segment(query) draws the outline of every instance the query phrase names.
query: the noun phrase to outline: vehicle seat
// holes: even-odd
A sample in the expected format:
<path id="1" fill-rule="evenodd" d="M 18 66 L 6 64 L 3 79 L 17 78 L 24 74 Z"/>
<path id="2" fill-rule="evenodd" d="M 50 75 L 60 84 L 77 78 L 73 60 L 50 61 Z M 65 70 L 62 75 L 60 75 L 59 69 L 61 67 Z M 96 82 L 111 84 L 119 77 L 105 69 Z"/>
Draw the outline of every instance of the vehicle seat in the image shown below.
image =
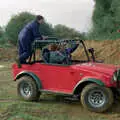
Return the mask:
<path id="1" fill-rule="evenodd" d="M 49 63 L 50 53 L 50 52 L 46 47 L 44 50 L 43 48 L 42 54 L 42 58 L 45 63 Z"/>

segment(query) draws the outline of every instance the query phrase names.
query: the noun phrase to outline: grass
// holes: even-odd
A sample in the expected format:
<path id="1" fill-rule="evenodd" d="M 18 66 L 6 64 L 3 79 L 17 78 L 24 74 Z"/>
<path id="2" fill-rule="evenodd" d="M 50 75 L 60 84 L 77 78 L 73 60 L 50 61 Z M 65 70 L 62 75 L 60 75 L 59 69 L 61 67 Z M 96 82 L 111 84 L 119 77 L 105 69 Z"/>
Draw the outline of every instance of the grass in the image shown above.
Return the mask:
<path id="1" fill-rule="evenodd" d="M 74 102 L 66 101 L 63 99 L 56 99 L 56 97 L 52 95 L 41 95 L 39 102 L 26 102 L 19 99 L 16 92 L 16 82 L 13 81 L 11 70 L 11 63 L 7 62 L 0 62 L 0 65 L 4 65 L 5 66 L 4 68 L 0 68 L 0 120 L 114 120 L 120 120 L 120 106 L 119 101 L 116 101 L 111 109 L 107 112 L 103 114 L 99 114 L 90 112 L 83 108 L 80 103 L 79 101 Z"/>

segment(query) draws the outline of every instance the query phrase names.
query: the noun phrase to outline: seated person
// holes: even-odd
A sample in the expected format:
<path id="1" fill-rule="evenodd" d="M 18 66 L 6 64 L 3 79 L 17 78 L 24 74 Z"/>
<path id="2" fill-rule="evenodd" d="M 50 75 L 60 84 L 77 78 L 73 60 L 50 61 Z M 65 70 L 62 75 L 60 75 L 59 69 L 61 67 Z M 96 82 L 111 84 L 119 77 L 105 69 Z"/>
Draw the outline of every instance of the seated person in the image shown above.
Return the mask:
<path id="1" fill-rule="evenodd" d="M 49 49 L 48 47 L 49 51 L 49 63 L 64 64 L 70 64 L 71 60 L 71 53 L 72 53 L 76 50 L 79 45 L 79 42 L 76 42 L 76 44 L 73 44 L 75 45 L 71 48 L 65 48 L 65 46 L 63 45 L 61 46 L 54 44 L 49 45 Z M 42 55 L 45 56 L 45 54 Z"/>
<path id="2" fill-rule="evenodd" d="M 71 45 L 73 46 L 70 48 L 65 48 L 65 46 L 63 45 L 61 46 L 59 51 L 65 56 L 66 56 L 66 62 L 69 63 L 71 62 L 71 54 L 77 49 L 79 45 L 79 41 L 75 41 L 77 42 Z"/>

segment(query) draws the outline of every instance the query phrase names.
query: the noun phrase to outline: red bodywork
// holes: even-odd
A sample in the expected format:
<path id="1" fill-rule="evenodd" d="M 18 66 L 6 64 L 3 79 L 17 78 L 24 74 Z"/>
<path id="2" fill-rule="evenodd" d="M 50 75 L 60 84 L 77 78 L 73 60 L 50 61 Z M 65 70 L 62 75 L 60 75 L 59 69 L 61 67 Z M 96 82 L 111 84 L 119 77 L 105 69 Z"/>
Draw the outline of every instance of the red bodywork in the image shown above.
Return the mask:
<path id="1" fill-rule="evenodd" d="M 117 69 L 117 67 L 113 65 L 108 65 L 100 63 L 87 63 L 72 65 L 68 66 L 56 65 L 44 64 L 38 63 L 34 63 L 36 64 L 28 65 L 22 65 L 22 68 L 18 68 L 16 64 L 13 64 L 13 70 L 14 80 L 16 80 L 16 76 L 21 72 L 25 71 L 34 73 L 40 80 L 42 84 L 42 90 L 46 90 L 49 91 L 65 93 L 69 94 L 73 93 L 74 89 L 82 82 L 83 82 L 89 78 L 93 78 L 99 80 L 104 83 L 105 86 L 108 87 L 116 87 L 116 83 L 112 81 L 112 78 L 114 73 Z"/>

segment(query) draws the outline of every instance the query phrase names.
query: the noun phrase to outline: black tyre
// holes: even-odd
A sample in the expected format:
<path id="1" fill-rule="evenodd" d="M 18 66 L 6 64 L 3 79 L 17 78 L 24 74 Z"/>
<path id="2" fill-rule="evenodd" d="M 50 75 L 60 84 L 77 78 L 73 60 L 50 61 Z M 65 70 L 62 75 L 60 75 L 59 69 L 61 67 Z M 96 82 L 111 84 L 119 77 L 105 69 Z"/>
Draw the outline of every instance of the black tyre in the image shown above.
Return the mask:
<path id="1" fill-rule="evenodd" d="M 81 94 L 81 102 L 84 107 L 91 111 L 96 112 L 105 112 L 112 104 L 114 100 L 113 95 L 113 91 L 112 93 L 111 89 L 107 88 L 94 84 L 90 84 L 88 85 L 84 88 L 83 89 L 83 90 Z"/>
<path id="2" fill-rule="evenodd" d="M 28 76 L 24 76 L 18 79 L 17 91 L 19 96 L 23 99 L 27 101 L 35 101 L 39 100 L 40 95 L 40 91 L 39 93 L 36 83 L 35 84 L 34 79 Z"/>

